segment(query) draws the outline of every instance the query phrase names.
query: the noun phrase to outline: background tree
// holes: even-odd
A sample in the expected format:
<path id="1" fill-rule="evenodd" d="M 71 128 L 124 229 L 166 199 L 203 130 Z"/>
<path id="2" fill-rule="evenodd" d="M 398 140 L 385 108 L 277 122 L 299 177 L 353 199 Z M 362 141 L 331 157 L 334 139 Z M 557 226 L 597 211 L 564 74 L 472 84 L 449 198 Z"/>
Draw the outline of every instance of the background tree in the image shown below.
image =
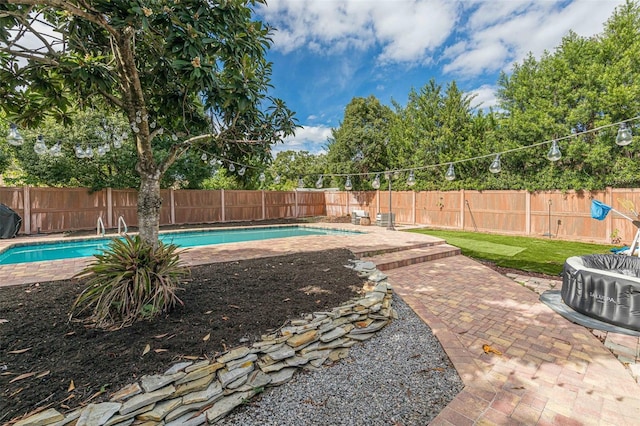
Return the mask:
<path id="1" fill-rule="evenodd" d="M 205 0 L 178 2 L 160 0 L 144 3 L 134 0 L 89 1 L 84 0 L 60 1 L 7 0 L 0 5 L 0 96 L 4 99 L 0 106 L 10 119 L 24 126 L 39 124 L 46 113 L 67 124 L 75 107 L 82 109 L 101 103 L 120 113 L 129 124 L 136 154 L 136 170 L 139 176 L 138 221 L 141 237 L 145 243 L 156 246 L 158 241 L 160 199 L 160 182 L 173 164 L 193 146 L 206 147 L 207 151 L 229 159 L 268 161 L 271 145 L 292 134 L 296 126 L 293 114 L 282 101 L 267 96 L 271 64 L 265 59 L 271 29 L 252 19 L 252 6 L 263 0 L 227 0 L 214 5 Z M 73 99 L 81 99 L 77 106 L 73 104 Z"/>
<path id="2" fill-rule="evenodd" d="M 346 107 L 343 121 L 338 129 L 332 129 L 332 135 L 328 142 L 327 149 L 327 172 L 335 174 L 351 174 L 351 181 L 354 189 L 371 189 L 372 176 L 365 174 L 390 169 L 389 157 L 392 150 L 390 144 L 389 131 L 393 115 L 392 109 L 381 104 L 373 95 L 366 98 L 354 98 Z M 344 188 L 345 176 L 333 180 L 331 186 Z"/>

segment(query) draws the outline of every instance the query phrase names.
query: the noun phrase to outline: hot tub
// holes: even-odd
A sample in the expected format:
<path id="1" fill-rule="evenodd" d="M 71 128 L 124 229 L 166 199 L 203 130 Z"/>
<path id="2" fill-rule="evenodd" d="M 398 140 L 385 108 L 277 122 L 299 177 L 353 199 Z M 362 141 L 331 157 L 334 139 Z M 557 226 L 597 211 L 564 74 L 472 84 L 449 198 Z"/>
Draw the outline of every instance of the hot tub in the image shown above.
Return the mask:
<path id="1" fill-rule="evenodd" d="M 563 281 L 561 296 L 565 304 L 580 313 L 614 325 L 633 330 L 640 331 L 640 257 L 611 254 L 592 255 L 571 257 L 566 260 L 563 270 Z"/>

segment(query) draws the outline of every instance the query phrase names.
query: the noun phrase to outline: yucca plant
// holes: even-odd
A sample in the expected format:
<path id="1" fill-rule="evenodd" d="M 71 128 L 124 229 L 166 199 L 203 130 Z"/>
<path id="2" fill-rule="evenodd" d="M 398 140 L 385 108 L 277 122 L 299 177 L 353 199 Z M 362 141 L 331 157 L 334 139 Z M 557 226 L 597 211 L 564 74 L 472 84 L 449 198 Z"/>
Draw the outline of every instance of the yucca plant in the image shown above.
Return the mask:
<path id="1" fill-rule="evenodd" d="M 123 238 L 114 239 L 102 254 L 95 255 L 96 260 L 86 267 L 77 277 L 88 278 L 87 286 L 74 302 L 71 310 L 70 319 L 74 316 L 87 311 L 91 311 L 88 320 L 100 328 L 119 328 L 127 326 L 141 319 L 150 319 L 163 312 L 167 312 L 177 304 L 184 304 L 176 294 L 180 284 L 189 274 L 189 269 L 181 263 L 177 251 L 178 245 L 160 243 L 156 249 L 144 243 L 139 236 L 127 236 Z"/>

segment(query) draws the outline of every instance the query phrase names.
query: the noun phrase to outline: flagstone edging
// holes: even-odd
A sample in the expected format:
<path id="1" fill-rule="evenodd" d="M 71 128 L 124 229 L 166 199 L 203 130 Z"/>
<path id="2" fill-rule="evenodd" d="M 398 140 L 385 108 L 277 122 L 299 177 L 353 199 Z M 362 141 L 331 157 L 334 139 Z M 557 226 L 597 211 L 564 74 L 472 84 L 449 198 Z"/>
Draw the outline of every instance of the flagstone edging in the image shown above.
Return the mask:
<path id="1" fill-rule="evenodd" d="M 358 342 L 369 339 L 393 319 L 397 318 L 392 306 L 392 288 L 385 276 L 369 262 L 355 262 L 352 268 L 368 278 L 363 297 L 356 298 L 329 311 L 316 312 L 301 319 L 289 321 L 287 325 L 250 346 L 237 347 L 212 360 L 177 363 L 162 374 L 146 376 L 113 394 L 108 402 L 91 404 L 64 414 L 52 408 L 16 422 L 14 426 L 61 426 L 65 425 L 86 426 L 127 426 L 132 425 L 193 426 L 213 424 L 266 388 L 287 383 L 299 369 L 316 369 L 326 363 L 332 363 L 348 356 L 349 348 Z"/>

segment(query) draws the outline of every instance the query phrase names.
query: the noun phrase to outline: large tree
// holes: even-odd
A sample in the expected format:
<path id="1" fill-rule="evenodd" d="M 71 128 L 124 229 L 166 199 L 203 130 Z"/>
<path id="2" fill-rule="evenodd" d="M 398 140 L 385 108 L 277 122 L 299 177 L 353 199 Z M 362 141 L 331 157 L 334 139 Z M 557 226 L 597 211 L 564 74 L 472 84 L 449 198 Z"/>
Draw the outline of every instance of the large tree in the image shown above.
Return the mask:
<path id="1" fill-rule="evenodd" d="M 140 180 L 138 203 L 138 222 L 141 238 L 148 244 L 156 246 L 158 240 L 160 199 L 160 181 L 174 163 L 190 148 L 216 155 L 224 159 L 250 164 L 270 158 L 270 145 L 293 133 L 296 123 L 293 114 L 282 101 L 268 96 L 271 65 L 264 57 L 270 45 L 270 28 L 252 18 L 252 7 L 264 0 L 183 0 L 179 2 L 164 0 L 43 0 L 6 0 L 0 5 L 0 107 L 8 118 L 22 126 L 36 126 L 47 114 L 68 123 L 72 110 L 107 104 L 110 109 L 120 112 L 130 125 L 131 142 L 135 145 L 136 167 Z"/>

